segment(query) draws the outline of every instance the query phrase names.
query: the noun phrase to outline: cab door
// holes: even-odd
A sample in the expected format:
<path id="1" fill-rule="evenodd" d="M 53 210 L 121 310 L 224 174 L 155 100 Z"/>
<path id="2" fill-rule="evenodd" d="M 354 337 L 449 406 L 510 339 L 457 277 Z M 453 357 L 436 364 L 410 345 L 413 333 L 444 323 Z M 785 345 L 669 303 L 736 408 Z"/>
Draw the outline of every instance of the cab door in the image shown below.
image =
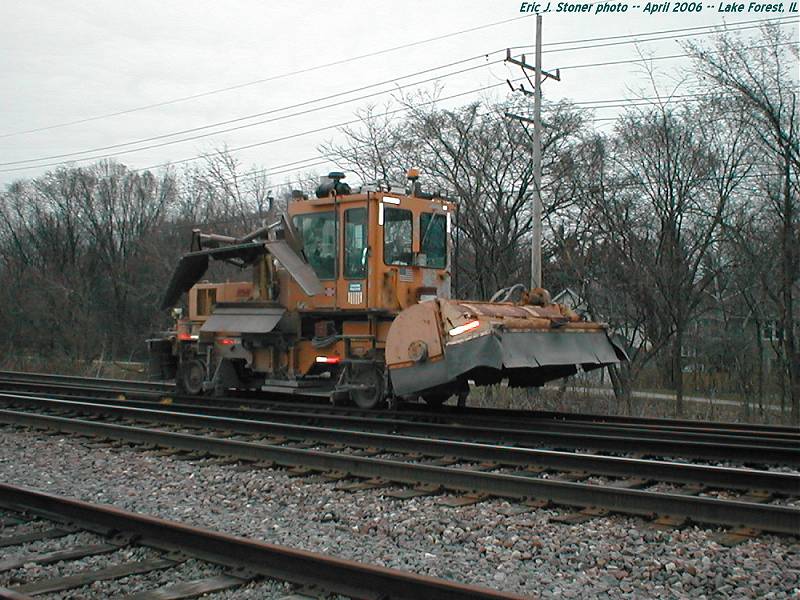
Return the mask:
<path id="1" fill-rule="evenodd" d="M 343 241 L 342 264 L 343 289 L 340 295 L 340 307 L 344 309 L 366 309 L 367 303 L 368 282 L 370 253 L 369 242 L 369 226 L 368 221 L 369 213 L 366 205 L 344 208 L 342 218 Z"/>

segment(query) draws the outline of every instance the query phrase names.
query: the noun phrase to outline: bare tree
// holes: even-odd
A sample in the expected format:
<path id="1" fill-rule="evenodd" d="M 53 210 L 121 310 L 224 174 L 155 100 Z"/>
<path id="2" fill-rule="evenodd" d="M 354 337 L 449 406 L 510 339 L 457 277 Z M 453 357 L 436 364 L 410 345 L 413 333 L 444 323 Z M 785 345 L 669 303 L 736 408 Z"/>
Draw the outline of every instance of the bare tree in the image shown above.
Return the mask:
<path id="1" fill-rule="evenodd" d="M 530 250 L 532 174 L 530 155 L 530 137 L 522 124 L 505 116 L 507 109 L 523 112 L 524 108 L 510 105 L 488 106 L 479 102 L 454 110 L 437 108 L 435 96 L 417 96 L 403 98 L 409 115 L 394 120 L 372 111 L 362 115 L 362 127 L 344 130 L 348 140 L 343 144 L 327 144 L 320 149 L 368 181 L 376 179 L 402 180 L 403 166 L 417 166 L 422 169 L 427 187 L 455 195 L 460 206 L 455 230 L 459 240 L 459 259 L 456 265 L 459 288 L 456 293 L 462 296 L 487 298 L 500 287 L 527 280 Z M 549 106 L 545 114 L 544 165 L 543 191 L 546 217 L 564 208 L 573 199 L 563 188 L 563 173 L 575 165 L 564 157 L 586 123 L 567 103 Z"/>
<path id="2" fill-rule="evenodd" d="M 139 333 L 150 319 L 156 300 L 140 293 L 149 276 L 148 267 L 154 247 L 150 236 L 158 228 L 173 197 L 174 187 L 169 174 L 159 179 L 149 173 L 135 173 L 116 163 L 102 163 L 86 169 L 61 169 L 30 182 L 21 182 L 9 187 L 0 204 L 0 243 L 3 249 L 2 290 L 13 295 L 5 305 L 14 306 L 15 318 L 8 334 L 20 349 L 29 348 L 80 357 L 99 353 L 104 346 L 112 353 L 140 345 L 140 339 L 132 337 L 132 332 Z"/>
<path id="3" fill-rule="evenodd" d="M 709 85 L 731 94 L 740 108 L 736 125 L 747 131 L 755 142 L 760 153 L 761 193 L 753 196 L 753 213 L 764 211 L 772 216 L 766 229 L 778 239 L 776 269 L 765 263 L 759 271 L 762 284 L 775 308 L 781 334 L 783 370 L 794 423 L 800 423 L 800 348 L 798 341 L 797 289 L 800 275 L 800 190 L 798 183 L 800 176 L 800 125 L 798 121 L 797 75 L 798 53 L 796 41 L 777 24 L 763 25 L 757 44 L 746 43 L 737 35 L 729 33 L 720 34 L 711 48 L 695 43 L 687 44 L 687 49 L 695 59 L 698 72 L 707 78 Z M 763 258 L 752 251 L 751 241 L 740 232 L 730 230 L 740 243 L 741 250 L 754 259 Z"/>
<path id="4" fill-rule="evenodd" d="M 648 110 L 631 110 L 619 120 L 613 144 L 613 181 L 600 184 L 587 198 L 592 204 L 598 227 L 598 243 L 602 249 L 610 288 L 618 291 L 617 299 L 625 299 L 627 317 L 635 317 L 634 328 L 642 327 L 639 352 L 634 357 L 634 368 L 650 360 L 666 344 L 671 344 L 669 374 L 677 394 L 676 413 L 683 413 L 685 337 L 688 327 L 704 308 L 704 292 L 716 277 L 705 259 L 708 251 L 717 242 L 730 199 L 747 170 L 744 160 L 747 146 L 739 133 L 709 123 L 707 116 L 713 106 L 691 107 L 673 110 L 662 104 Z"/>

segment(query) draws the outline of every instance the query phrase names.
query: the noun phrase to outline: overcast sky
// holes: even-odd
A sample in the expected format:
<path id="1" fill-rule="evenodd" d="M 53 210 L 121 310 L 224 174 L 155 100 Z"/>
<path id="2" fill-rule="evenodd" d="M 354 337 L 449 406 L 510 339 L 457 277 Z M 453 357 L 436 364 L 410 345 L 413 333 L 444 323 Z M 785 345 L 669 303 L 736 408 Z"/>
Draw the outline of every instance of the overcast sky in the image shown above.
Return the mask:
<path id="1" fill-rule="evenodd" d="M 198 139 L 118 155 L 113 158 L 136 170 L 189 159 L 223 146 L 260 145 L 234 153 L 245 166 L 269 167 L 317 157 L 319 144 L 339 135 L 333 128 L 274 143 L 260 143 L 349 121 L 358 107 L 389 102 L 396 87 L 438 76 L 444 97 L 498 84 L 484 95 L 503 100 L 509 93 L 504 79 L 521 75 L 519 69 L 500 63 L 502 48 L 534 44 L 535 18 L 520 15 L 520 0 L 423 0 L 312 2 L 161 0 L 29 0 L 25 2 L 0 1 L 0 164 L 0 184 L 45 173 L 50 163 L 103 155 L 242 125 L 377 92 L 383 95 Z M 587 67 L 582 65 L 679 54 L 689 31 L 664 31 L 726 24 L 732 27 L 772 16 L 790 18 L 783 27 L 798 39 L 798 14 L 743 13 L 727 16 L 717 11 L 718 4 L 705 3 L 701 13 L 644 14 L 631 6 L 626 14 L 547 14 L 544 18 L 544 69 L 562 68 L 562 82 L 547 81 L 543 89 L 547 100 L 565 98 L 584 103 L 651 95 L 642 63 Z M 159 136 L 270 111 L 267 115 L 175 137 L 61 158 L 47 158 Z M 665 86 L 686 76 L 689 63 L 684 59 L 655 60 Z M 286 77 L 277 76 L 425 40 L 429 42 Z M 386 85 L 281 112 L 277 109 L 385 81 Z M 261 83 L 141 110 L 134 109 L 269 78 Z M 636 44 L 618 42 L 630 40 L 580 41 L 633 34 L 667 39 Z M 597 127 L 608 127 L 619 107 L 596 109 Z M 401 76 L 457 62 L 454 66 L 411 78 Z M 472 93 L 444 103 L 448 106 L 463 104 L 480 96 Z M 280 174 L 272 179 L 277 185 L 292 174 Z M 446 77 L 441 76 L 471 67 L 476 69 Z M 40 158 L 45 160 L 21 164 L 8 163 Z M 324 173 L 333 165 L 312 167 Z M 691 81 L 682 88 L 691 93 Z M 418 86 L 430 90 L 432 82 Z M 709 40 L 708 34 L 693 39 Z"/>

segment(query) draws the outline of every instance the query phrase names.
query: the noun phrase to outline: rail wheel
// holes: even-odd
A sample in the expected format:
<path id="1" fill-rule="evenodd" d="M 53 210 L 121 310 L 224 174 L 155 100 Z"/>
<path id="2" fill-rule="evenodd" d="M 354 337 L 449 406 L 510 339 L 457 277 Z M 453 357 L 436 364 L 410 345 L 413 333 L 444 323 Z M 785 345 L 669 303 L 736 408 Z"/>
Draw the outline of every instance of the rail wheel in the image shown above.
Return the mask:
<path id="1" fill-rule="evenodd" d="M 383 374 L 380 368 L 375 365 L 361 364 L 353 364 L 349 366 L 349 383 L 360 387 L 355 387 L 350 390 L 350 396 L 354 403 L 360 408 L 369 409 L 375 408 L 380 405 L 383 399 L 384 388 L 383 381 Z"/>
<path id="2" fill-rule="evenodd" d="M 180 393 L 188 395 L 199 395 L 203 393 L 203 384 L 206 378 L 205 364 L 198 359 L 191 359 L 186 361 L 182 361 L 178 367 L 176 378 L 176 385 Z"/>

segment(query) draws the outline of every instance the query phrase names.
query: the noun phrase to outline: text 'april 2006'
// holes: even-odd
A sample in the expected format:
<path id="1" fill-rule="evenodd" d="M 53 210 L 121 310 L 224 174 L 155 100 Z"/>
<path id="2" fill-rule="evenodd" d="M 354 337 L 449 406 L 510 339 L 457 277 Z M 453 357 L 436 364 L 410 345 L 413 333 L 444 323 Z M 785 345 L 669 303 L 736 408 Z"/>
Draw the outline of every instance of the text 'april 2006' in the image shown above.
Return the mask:
<path id="1" fill-rule="evenodd" d="M 519 12 L 524 13 L 547 13 L 592 14 L 590 15 L 631 13 L 654 14 L 715 12 L 720 13 L 741 13 L 764 14 L 798 13 L 798 2 L 759 2 L 755 1 L 739 2 L 724 1 L 712 4 L 695 1 L 676 1 L 672 0 L 664 2 L 642 2 L 638 3 L 618 2 L 585 3 L 575 2 L 521 2 Z"/>

